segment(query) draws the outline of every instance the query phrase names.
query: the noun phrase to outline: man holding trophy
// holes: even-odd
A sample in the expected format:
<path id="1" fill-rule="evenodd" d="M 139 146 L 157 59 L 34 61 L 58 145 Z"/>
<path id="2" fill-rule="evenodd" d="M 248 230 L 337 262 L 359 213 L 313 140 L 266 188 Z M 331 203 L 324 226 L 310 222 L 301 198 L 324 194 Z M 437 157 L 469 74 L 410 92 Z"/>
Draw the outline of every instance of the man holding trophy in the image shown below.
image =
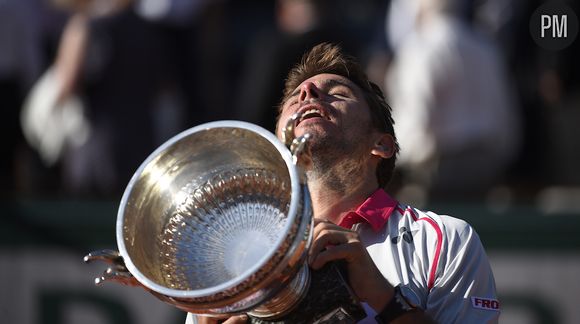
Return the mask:
<path id="1" fill-rule="evenodd" d="M 314 219 L 313 242 L 308 254 L 308 264 L 315 271 L 330 262 L 341 260 L 346 264 L 348 284 L 365 309 L 367 316 L 361 323 L 496 323 L 500 312 L 493 275 L 483 247 L 475 231 L 464 221 L 447 216 L 442 216 L 398 203 L 383 190 L 390 180 L 399 148 L 394 132 L 391 111 L 380 89 L 368 80 L 360 66 L 351 58 L 342 53 L 339 47 L 329 44 L 320 44 L 307 53 L 300 64 L 290 71 L 279 113 L 276 136 L 282 137 L 283 127 L 295 112 L 301 115 L 295 124 L 294 136 L 309 133 L 308 154 L 303 155 L 303 164 L 311 197 Z M 248 318 L 244 315 L 218 320 L 213 318 L 188 314 L 187 323 L 244 323 Z"/>
<path id="2" fill-rule="evenodd" d="M 497 323 L 500 311 L 493 275 L 483 247 L 475 231 L 463 220 L 420 210 L 395 201 L 383 190 L 391 179 L 398 150 L 391 112 L 380 89 L 370 82 L 358 63 L 334 45 L 324 43 L 313 47 L 288 74 L 275 135 L 258 126 L 240 121 L 220 121 L 199 125 L 178 134 L 155 150 L 136 171 L 123 195 L 118 213 L 116 232 L 119 251 L 106 250 L 91 252 L 84 261 L 101 260 L 111 264 L 95 284 L 109 280 L 132 286 L 141 286 L 161 300 L 189 313 L 185 323 L 254 323 L 258 324 L 333 323 Z"/>

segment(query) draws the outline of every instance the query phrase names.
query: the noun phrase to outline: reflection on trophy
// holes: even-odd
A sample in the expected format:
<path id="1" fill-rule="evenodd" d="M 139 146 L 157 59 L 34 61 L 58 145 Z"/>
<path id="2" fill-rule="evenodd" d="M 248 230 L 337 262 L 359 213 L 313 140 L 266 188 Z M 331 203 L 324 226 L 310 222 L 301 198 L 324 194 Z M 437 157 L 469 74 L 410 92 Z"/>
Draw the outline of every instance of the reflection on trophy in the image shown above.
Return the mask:
<path id="1" fill-rule="evenodd" d="M 111 265 L 95 283 L 111 280 L 130 285 L 140 285 L 158 298 L 183 310 L 205 316 L 220 316 L 247 313 L 252 323 L 354 323 L 366 315 L 350 292 L 338 263 L 333 263 L 318 271 L 310 270 L 305 260 L 312 240 L 312 213 L 309 194 L 299 162 L 307 147 L 308 134 L 294 139 L 294 123 L 300 116 L 294 115 L 284 131 L 284 144 L 263 128 L 240 121 L 219 121 L 196 126 L 177 135 L 158 148 L 143 162 L 130 181 L 120 203 L 116 227 L 116 236 L 119 252 L 110 250 L 93 252 L 85 257 L 85 261 L 100 259 Z"/>

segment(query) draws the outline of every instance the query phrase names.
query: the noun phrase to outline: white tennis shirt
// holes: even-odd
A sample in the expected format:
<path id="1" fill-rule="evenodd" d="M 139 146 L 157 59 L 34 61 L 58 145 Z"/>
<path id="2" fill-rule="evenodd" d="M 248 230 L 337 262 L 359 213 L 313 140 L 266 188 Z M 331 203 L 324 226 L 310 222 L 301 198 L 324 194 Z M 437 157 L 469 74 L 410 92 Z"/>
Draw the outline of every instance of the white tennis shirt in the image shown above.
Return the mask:
<path id="1" fill-rule="evenodd" d="M 422 309 L 439 323 L 497 323 L 500 312 L 493 274 L 482 244 L 475 230 L 463 220 L 420 210 L 400 204 L 380 188 L 364 202 L 357 210 L 346 215 L 339 225 L 349 227 L 358 232 L 361 240 L 373 260 L 386 279 L 393 285 L 402 285 L 402 292 L 409 301 Z M 373 311 L 366 307 L 369 317 L 361 323 L 374 323 Z"/>
<path id="2" fill-rule="evenodd" d="M 495 283 L 491 268 L 480 240 L 474 229 L 464 221 L 453 217 L 440 215 L 400 204 L 380 188 L 354 211 L 349 213 L 338 224 L 344 227 L 351 228 L 359 233 L 362 242 L 376 265 L 384 276 L 393 286 L 400 285 L 403 295 L 412 303 L 421 308 L 438 323 L 498 323 L 500 308 L 496 293 Z M 364 304 L 368 317 L 358 323 L 376 323 L 374 319 L 376 313 L 368 305 Z M 196 323 L 194 317 L 189 314 L 186 323 Z"/>

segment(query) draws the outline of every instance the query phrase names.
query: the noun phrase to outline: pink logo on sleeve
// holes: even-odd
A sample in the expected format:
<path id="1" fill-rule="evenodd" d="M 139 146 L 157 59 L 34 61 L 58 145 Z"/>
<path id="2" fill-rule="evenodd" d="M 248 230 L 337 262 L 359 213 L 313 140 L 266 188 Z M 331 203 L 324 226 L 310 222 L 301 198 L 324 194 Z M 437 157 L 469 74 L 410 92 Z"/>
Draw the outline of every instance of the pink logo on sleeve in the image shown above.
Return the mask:
<path id="1" fill-rule="evenodd" d="M 472 305 L 472 307 L 479 309 L 495 311 L 499 311 L 500 309 L 500 304 L 498 300 L 494 299 L 478 297 L 471 297 Z"/>

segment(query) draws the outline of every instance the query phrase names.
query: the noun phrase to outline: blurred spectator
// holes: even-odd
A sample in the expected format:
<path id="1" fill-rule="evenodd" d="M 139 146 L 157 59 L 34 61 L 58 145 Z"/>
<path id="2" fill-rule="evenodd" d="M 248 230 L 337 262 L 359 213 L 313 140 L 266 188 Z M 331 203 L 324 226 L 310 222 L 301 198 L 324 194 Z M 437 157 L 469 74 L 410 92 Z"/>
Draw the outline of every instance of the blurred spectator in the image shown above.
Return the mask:
<path id="1" fill-rule="evenodd" d="M 225 0 L 134 0 L 137 14 L 152 24 L 160 33 L 167 71 L 161 91 L 156 98 L 157 114 L 172 114 L 176 116 L 160 119 L 165 120 L 181 118 L 180 123 L 174 129 L 181 129 L 206 122 L 225 118 L 227 113 L 225 97 L 229 97 L 228 92 L 226 55 L 227 51 L 226 36 L 224 30 L 228 23 L 225 19 L 226 13 Z M 156 139 L 157 145 L 168 139 L 168 137 Z M 157 125 L 156 128 L 166 128 L 170 125 Z M 219 96 L 214 95 L 216 91 L 220 92 Z"/>
<path id="2" fill-rule="evenodd" d="M 9 195 L 16 190 L 17 186 L 18 163 L 16 157 L 20 154 L 20 150 L 23 145 L 23 140 L 19 125 L 20 108 L 25 94 L 41 72 L 42 66 L 39 5 L 36 1 L 6 0 L 0 2 L 0 100 L 3 110 L 0 127 L 3 131 L 2 141 L 0 142 L 3 152 L 3 157 L 0 163 L 0 196 Z"/>
<path id="3" fill-rule="evenodd" d="M 396 122 L 395 126 L 401 146 L 399 165 L 406 188 L 418 188 L 421 195 L 412 199 L 461 198 L 465 199 L 480 198 L 494 184 L 500 180 L 518 153 L 520 138 L 520 120 L 502 58 L 493 43 L 474 32 L 458 15 L 461 2 L 434 0 L 418 0 L 416 24 L 411 34 L 404 38 L 396 49 L 393 63 L 389 70 L 386 83 Z"/>
<path id="4" fill-rule="evenodd" d="M 473 19 L 474 27 L 486 35 L 494 39 L 499 46 L 507 64 L 507 68 L 515 83 L 515 89 L 520 105 L 520 113 L 522 120 L 522 140 L 520 153 L 509 172 L 508 182 L 511 188 L 515 189 L 514 194 L 528 202 L 532 199 L 535 192 L 544 185 L 548 177 L 547 168 L 548 156 L 545 152 L 545 148 L 549 146 L 549 141 L 546 133 L 536 131 L 545 127 L 546 111 L 538 90 L 538 81 L 546 63 L 541 53 L 545 51 L 537 45 L 530 36 L 529 21 L 533 13 L 544 1 L 540 0 L 484 0 L 478 1 L 474 9 Z"/>
<path id="5" fill-rule="evenodd" d="M 580 138 L 580 129 L 574 125 L 580 117 L 578 108 L 580 100 L 579 71 L 577 58 L 580 50 L 580 44 L 577 39 L 569 48 L 558 51 L 545 50 L 535 43 L 530 36 L 529 20 L 535 10 L 545 2 L 540 0 L 485 0 L 478 2 L 474 16 L 474 22 L 478 28 L 498 41 L 506 58 L 509 69 L 515 79 L 522 112 L 523 140 L 521 153 L 510 173 L 510 181 L 518 190 L 518 194 L 528 201 L 546 186 L 555 185 L 576 186 L 580 185 L 580 174 L 576 167 L 580 162 L 580 151 L 579 142 L 575 139 Z M 579 2 L 567 1 L 565 2 L 577 14 L 580 10 Z"/>
<path id="6" fill-rule="evenodd" d="M 547 145 L 545 150 L 547 169 L 545 184 L 549 185 L 572 186 L 580 187 L 580 172 L 578 168 L 580 164 L 580 129 L 577 124 L 580 119 L 580 68 L 578 60 L 580 56 L 580 43 L 578 39 L 568 48 L 556 53 L 547 51 L 542 52 L 543 64 L 539 66 L 540 72 L 537 85 L 541 103 L 544 107 Z M 578 6 L 574 10 L 579 13 Z"/>
<path id="7" fill-rule="evenodd" d="M 50 90 L 41 94 L 31 93 L 31 114 L 23 115 L 25 121 L 35 120 L 27 117 L 37 115 L 36 119 L 44 119 L 37 114 L 45 111 L 48 122 L 36 125 L 43 128 L 37 137 L 41 142 L 37 144 L 34 138 L 30 141 L 39 151 L 48 166 L 60 161 L 65 192 L 69 194 L 92 194 L 111 195 L 118 194 L 126 184 L 137 167 L 154 148 L 152 113 L 152 105 L 166 70 L 162 39 L 158 30 L 135 14 L 129 6 L 129 0 L 119 0 L 107 2 L 79 0 L 67 1 L 55 1 L 56 5 L 69 11 L 71 15 L 63 31 L 55 60 L 38 86 Z M 78 118 L 86 115 L 87 121 L 63 135 L 61 130 L 69 128 L 70 117 L 76 110 Z M 55 100 L 46 102 L 50 93 Z M 34 97 L 40 96 L 42 100 L 35 101 Z"/>
<path id="8" fill-rule="evenodd" d="M 55 7 L 68 12 L 69 17 L 60 37 L 57 54 L 44 77 L 37 82 L 38 91 L 33 91 L 24 115 L 25 125 L 35 125 L 28 128 L 29 141 L 43 157 L 45 168 L 57 166 L 61 176 L 58 186 L 68 195 L 116 197 L 121 193 L 140 164 L 158 145 L 185 128 L 201 122 L 223 118 L 224 105 L 212 94 L 225 77 L 216 67 L 225 65 L 215 53 L 223 52 L 218 44 L 224 37 L 219 34 L 220 25 L 218 1 L 195 1 L 173 0 L 160 1 L 138 0 L 114 0 L 105 2 L 94 0 L 52 0 Z M 82 123 L 70 126 L 71 122 L 81 119 Z"/>
<path id="9" fill-rule="evenodd" d="M 87 38 L 87 18 L 84 12 L 80 12 L 71 18 L 65 29 L 55 62 L 34 85 L 29 94 L 22 111 L 22 125 L 24 134 L 30 145 L 36 149 L 45 164 L 51 166 L 57 162 L 66 147 L 71 144 L 80 145 L 86 141 L 89 133 L 89 126 L 84 117 L 82 103 L 74 94 L 80 68 L 83 61 Z"/>
<path id="10" fill-rule="evenodd" d="M 421 9 L 421 0 L 391 0 L 389 4 L 385 21 L 385 25 L 386 37 L 389 44 L 393 51 L 397 51 L 406 38 L 415 31 L 418 23 L 419 16 Z M 446 10 L 451 12 L 457 18 L 466 21 L 470 20 L 473 12 L 474 4 L 477 0 L 440 0 L 445 2 Z"/>

